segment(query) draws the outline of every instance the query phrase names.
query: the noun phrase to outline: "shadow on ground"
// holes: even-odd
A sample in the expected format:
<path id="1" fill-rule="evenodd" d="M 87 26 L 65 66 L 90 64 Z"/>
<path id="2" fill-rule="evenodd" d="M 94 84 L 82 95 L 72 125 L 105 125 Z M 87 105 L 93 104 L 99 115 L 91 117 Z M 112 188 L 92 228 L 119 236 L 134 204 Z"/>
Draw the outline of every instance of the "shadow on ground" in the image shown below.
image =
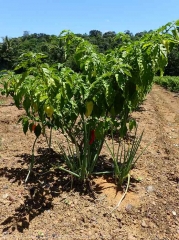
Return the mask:
<path id="1" fill-rule="evenodd" d="M 15 213 L 10 216 L 1 223 L 2 227 L 4 225 L 3 233 L 9 230 L 13 231 L 17 228 L 18 231 L 23 232 L 24 229 L 29 227 L 30 222 L 37 216 L 44 212 L 46 210 L 54 208 L 52 202 L 55 197 L 59 196 L 62 191 L 70 191 L 69 176 L 63 172 L 56 169 L 52 169 L 52 165 L 56 165 L 62 163 L 62 156 L 58 154 L 51 149 L 50 151 L 45 149 L 39 148 L 38 153 L 39 155 L 35 157 L 35 162 L 34 167 L 26 184 L 24 182 L 28 172 L 28 168 L 24 169 L 23 166 L 29 164 L 31 159 L 31 155 L 26 154 L 15 156 L 21 159 L 17 161 L 22 164 L 22 168 L 10 168 L 5 167 L 0 169 L 0 177 L 4 176 L 12 183 L 16 182 L 20 185 L 23 184 L 25 194 L 23 195 L 24 201 L 20 206 L 15 209 Z"/>
<path id="2" fill-rule="evenodd" d="M 73 181 L 73 186 L 71 186 L 72 181 L 71 177 L 67 173 L 63 172 L 51 166 L 64 165 L 63 156 L 57 153 L 50 149 L 38 148 L 38 154 L 35 158 L 35 162 L 34 167 L 26 184 L 24 182 L 28 172 L 27 166 L 31 160 L 31 155 L 26 154 L 15 156 L 21 159 L 17 161 L 22 165 L 22 168 L 7 168 L 7 167 L 0 169 L 0 177 L 3 176 L 7 178 L 12 184 L 16 182 L 20 185 L 24 184 L 24 193 L 23 195 L 24 201 L 20 203 L 20 206 L 15 209 L 15 213 L 5 219 L 0 225 L 4 226 L 3 232 L 12 231 L 16 229 L 20 232 L 24 232 L 24 229 L 29 228 L 30 222 L 36 217 L 41 214 L 45 211 L 49 209 L 53 209 L 53 199 L 60 196 L 62 192 L 69 192 L 72 188 L 81 195 L 82 194 L 88 194 L 90 197 L 90 201 L 95 201 L 95 194 L 93 193 L 100 194 L 104 188 L 102 186 L 93 184 L 93 178 L 87 180 L 85 184 L 82 184 L 78 181 Z M 111 163 L 106 155 L 101 155 L 99 159 L 97 166 L 95 170 L 100 172 L 108 170 L 111 173 L 107 175 L 104 175 L 104 179 L 109 183 L 114 183 L 113 173 L 113 169 Z M 124 189 L 116 187 L 116 191 L 124 191 Z M 135 181 L 131 178 L 131 187 Z M 26 168 L 23 168 L 24 164 Z M 94 176 L 95 178 L 98 176 Z"/>

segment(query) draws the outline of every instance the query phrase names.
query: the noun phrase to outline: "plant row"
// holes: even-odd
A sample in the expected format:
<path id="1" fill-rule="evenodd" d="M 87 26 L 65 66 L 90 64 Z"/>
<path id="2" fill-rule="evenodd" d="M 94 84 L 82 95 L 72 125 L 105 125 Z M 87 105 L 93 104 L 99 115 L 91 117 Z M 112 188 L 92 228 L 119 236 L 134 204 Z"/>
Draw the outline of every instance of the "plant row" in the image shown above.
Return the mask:
<path id="1" fill-rule="evenodd" d="M 171 91 L 175 92 L 179 92 L 179 77 L 177 76 L 165 76 L 161 77 L 157 76 L 154 79 L 155 83 L 156 83 L 165 88 Z"/>
<path id="2" fill-rule="evenodd" d="M 162 74 L 164 69 L 167 64 L 168 55 L 174 45 L 179 43 L 179 34 L 177 28 L 179 21 L 173 23 L 169 23 L 154 32 L 144 35 L 139 41 L 131 41 L 130 37 L 125 34 L 119 33 L 117 37 L 122 39 L 123 45 L 116 48 L 107 54 L 99 53 L 95 46 L 83 39 L 68 31 L 63 31 L 59 37 L 59 43 L 63 42 L 63 49 L 65 61 L 72 58 L 76 66 L 76 71 L 65 65 L 57 63 L 51 66 L 45 62 L 46 56 L 41 53 L 37 53 L 29 52 L 24 54 L 18 59 L 19 64 L 15 67 L 14 72 L 7 73 L 1 77 L 3 88 L 1 92 L 7 96 L 10 94 L 13 98 L 17 108 L 23 107 L 26 113 L 19 121 L 22 122 L 23 130 L 25 134 L 29 130 L 34 133 L 36 137 L 32 149 L 32 158 L 26 180 L 27 181 L 34 164 L 34 150 L 37 139 L 42 135 L 46 138 L 50 149 L 51 146 L 52 131 L 60 130 L 67 140 L 68 144 L 68 149 L 59 144 L 62 153 L 63 153 L 66 166 L 57 166 L 62 170 L 67 172 L 82 182 L 89 178 L 94 173 L 102 148 L 106 144 L 112 157 L 114 168 L 114 175 L 117 183 L 121 185 L 128 175 L 135 162 L 137 150 L 140 144 L 142 137 L 142 133 L 139 138 L 135 135 L 132 145 L 127 147 L 123 143 L 123 139 L 129 131 L 136 127 L 136 122 L 130 118 L 130 113 L 138 107 L 143 101 L 146 95 L 150 90 L 153 83 L 154 77 L 159 70 Z M 119 137 L 118 141 L 120 145 L 116 153 L 114 150 L 114 141 L 112 141 L 112 146 L 108 145 L 105 140 L 109 132 L 113 140 L 113 134 L 117 133 Z M 47 137 L 47 128 L 50 128 L 50 137 Z M 23 74 L 16 74 L 19 70 Z"/>

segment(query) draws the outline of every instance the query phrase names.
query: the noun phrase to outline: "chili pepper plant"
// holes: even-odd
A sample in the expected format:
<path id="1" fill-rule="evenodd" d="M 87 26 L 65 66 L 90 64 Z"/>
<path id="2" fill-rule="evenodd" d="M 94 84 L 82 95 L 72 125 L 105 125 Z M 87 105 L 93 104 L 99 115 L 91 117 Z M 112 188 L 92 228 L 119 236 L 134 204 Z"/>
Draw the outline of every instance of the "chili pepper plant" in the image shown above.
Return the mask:
<path id="1" fill-rule="evenodd" d="M 179 40 L 179 35 L 178 31 L 179 21 L 173 23 L 169 23 L 157 30 L 143 36 L 140 40 L 134 41 L 130 39 L 128 35 L 120 33 L 116 36 L 122 40 L 123 44 L 117 47 L 106 54 L 99 53 L 96 46 L 68 31 L 63 31 L 59 36 L 60 43 L 63 43 L 64 63 L 57 63 L 51 66 L 45 62 L 45 54 L 31 52 L 25 53 L 20 56 L 18 64 L 14 70 L 24 69 L 23 74 L 10 73 L 3 82 L 3 92 L 7 95 L 11 94 L 17 107 L 24 107 L 26 114 L 20 120 L 22 123 L 24 134 L 29 130 L 35 133 L 35 138 L 32 150 L 32 157 L 37 138 L 42 135 L 46 137 L 50 149 L 51 145 L 52 132 L 59 131 L 67 138 L 68 146 L 67 150 L 60 142 L 59 145 L 60 149 L 64 156 L 66 167 L 58 166 L 61 169 L 69 173 L 83 182 L 93 174 L 107 134 L 115 127 L 115 131 L 118 131 L 121 139 L 135 126 L 135 122 L 130 120 L 129 115 L 133 111 L 142 103 L 146 95 L 151 89 L 156 72 L 160 71 L 162 76 L 163 70 L 167 63 L 167 57 L 174 44 L 178 44 Z M 74 60 L 78 70 L 77 72 L 65 64 L 69 58 Z M 114 158 L 115 174 L 121 174 L 116 163 L 116 158 Z M 28 173 L 32 170 L 34 162 L 33 156 Z M 46 128 L 50 128 L 50 136 L 46 135 Z M 133 164 L 129 164 L 129 172 L 132 165 Z"/>

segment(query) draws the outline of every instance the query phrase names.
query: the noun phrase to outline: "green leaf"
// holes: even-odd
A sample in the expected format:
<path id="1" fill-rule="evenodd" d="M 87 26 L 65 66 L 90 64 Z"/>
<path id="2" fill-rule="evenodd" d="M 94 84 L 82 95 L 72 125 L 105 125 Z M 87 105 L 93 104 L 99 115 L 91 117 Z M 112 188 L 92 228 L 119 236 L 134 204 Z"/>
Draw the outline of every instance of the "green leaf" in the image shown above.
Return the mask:
<path id="1" fill-rule="evenodd" d="M 135 126 L 136 129 L 137 123 L 136 125 L 136 120 L 133 119 L 129 121 L 129 128 L 130 132 Z"/>
<path id="2" fill-rule="evenodd" d="M 118 85 L 119 88 L 123 90 L 126 82 L 126 78 L 125 77 L 122 73 L 117 73 L 119 74 L 115 74 L 116 81 Z"/>
<path id="3" fill-rule="evenodd" d="M 115 118 L 116 116 L 116 114 L 114 106 L 112 106 L 110 110 L 110 114 L 112 118 Z"/>
<path id="4" fill-rule="evenodd" d="M 173 29 L 175 30 L 172 30 L 172 32 L 174 36 L 178 41 L 179 39 L 179 33 L 177 29 Z"/>
<path id="5" fill-rule="evenodd" d="M 124 124 L 123 123 L 119 131 L 121 139 L 122 137 L 123 139 L 125 135 L 126 137 L 127 131 L 127 126 Z"/>
<path id="6" fill-rule="evenodd" d="M 104 123 L 102 122 L 100 122 L 95 130 L 95 136 L 97 140 L 100 140 L 104 138 Z"/>
<path id="7" fill-rule="evenodd" d="M 29 112 L 29 109 L 31 105 L 31 102 L 28 96 L 26 96 L 23 102 L 23 106 L 27 113 Z"/>
<path id="8" fill-rule="evenodd" d="M 125 100 L 123 96 L 122 97 L 123 92 L 121 91 L 119 92 L 118 92 L 115 98 L 114 103 L 114 110 L 116 115 L 119 114 L 121 114 L 122 111 L 125 103 Z"/>
<path id="9" fill-rule="evenodd" d="M 179 19 L 175 21 L 175 25 L 178 26 L 179 26 Z"/>
<path id="10" fill-rule="evenodd" d="M 26 134 L 28 130 L 29 123 L 28 118 L 23 118 L 22 123 L 23 127 L 23 131 L 25 135 Z"/>

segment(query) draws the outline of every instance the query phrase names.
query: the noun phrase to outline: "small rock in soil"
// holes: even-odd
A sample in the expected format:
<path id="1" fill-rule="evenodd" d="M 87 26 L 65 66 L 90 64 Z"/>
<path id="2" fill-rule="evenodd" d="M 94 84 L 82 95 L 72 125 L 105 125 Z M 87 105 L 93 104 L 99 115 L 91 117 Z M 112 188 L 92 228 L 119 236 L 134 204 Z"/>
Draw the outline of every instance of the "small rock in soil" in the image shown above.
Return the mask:
<path id="1" fill-rule="evenodd" d="M 14 178 L 10 179 L 10 183 L 14 183 L 16 180 L 17 179 Z"/>
<path id="2" fill-rule="evenodd" d="M 142 220 L 141 226 L 145 228 L 149 227 L 148 226 L 145 221 L 146 220 Z"/>
<path id="3" fill-rule="evenodd" d="M 155 189 L 154 188 L 152 185 L 148 185 L 150 186 L 147 186 L 146 191 L 149 193 L 154 192 Z"/>
<path id="4" fill-rule="evenodd" d="M 116 217 L 118 221 L 122 221 L 120 220 L 124 217 L 123 216 L 121 213 L 116 215 L 118 216 Z"/>
<path id="5" fill-rule="evenodd" d="M 125 208 L 127 213 L 131 213 L 133 209 L 133 205 L 129 204 L 127 204 L 127 206 Z"/>
<path id="6" fill-rule="evenodd" d="M 9 195 L 8 193 L 4 194 L 2 196 L 3 199 L 7 199 Z"/>
<path id="7" fill-rule="evenodd" d="M 176 212 L 174 211 L 172 211 L 173 216 L 176 216 Z"/>

